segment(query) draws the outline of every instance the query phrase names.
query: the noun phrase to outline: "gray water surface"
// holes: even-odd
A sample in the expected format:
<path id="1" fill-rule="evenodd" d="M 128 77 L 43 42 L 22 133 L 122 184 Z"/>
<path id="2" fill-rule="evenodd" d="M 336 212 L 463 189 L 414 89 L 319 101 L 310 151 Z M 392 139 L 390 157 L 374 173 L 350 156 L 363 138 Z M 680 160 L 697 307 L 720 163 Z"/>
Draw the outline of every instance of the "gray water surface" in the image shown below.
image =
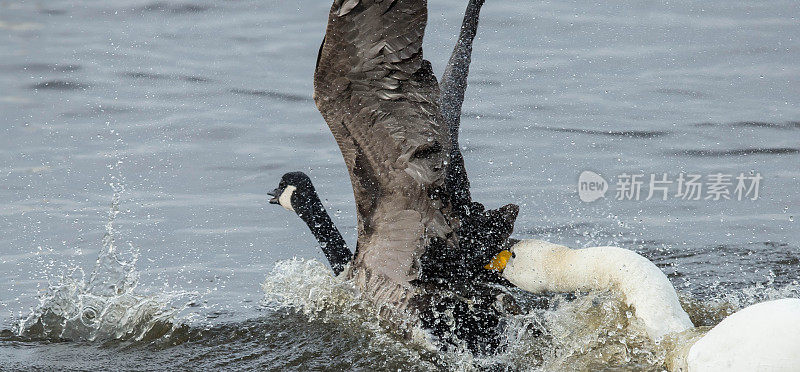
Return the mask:
<path id="1" fill-rule="evenodd" d="M 335 142 L 312 101 L 312 74 L 330 3 L 318 1 L 0 1 L 0 284 L 0 360 L 0 368 L 141 369 L 182 368 L 423 369 L 432 356 L 411 347 L 412 362 L 394 346 L 360 352 L 373 339 L 334 321 L 323 322 L 289 310 L 264 309 L 262 283 L 277 263 L 296 256 L 325 261 L 312 235 L 295 215 L 267 203 L 267 194 L 286 171 L 308 172 L 350 246 L 355 247 L 355 209 L 347 172 Z M 493 208 L 511 201 L 521 206 L 515 237 L 544 239 L 571 246 L 616 245 L 638 251 L 663 268 L 680 291 L 701 301 L 743 291 L 784 290 L 800 281 L 800 228 L 797 221 L 800 204 L 800 3 L 794 0 L 753 2 L 705 1 L 608 3 L 490 0 L 484 7 L 471 70 L 461 136 L 474 198 Z M 16 325 L 38 306 L 40 297 L 72 267 L 90 273 L 100 252 L 114 192 L 111 184 L 122 186 L 115 238 L 119 246 L 138 254 L 136 291 L 143 293 L 194 292 L 194 300 L 176 323 L 188 324 L 175 348 L 158 338 L 126 348 L 89 342 L 31 341 L 10 336 Z M 615 178 L 622 173 L 677 177 L 681 173 L 763 175 L 758 200 L 615 200 Z M 455 39 L 466 1 L 431 1 L 424 53 L 440 75 Z M 590 204 L 579 201 L 577 177 L 584 170 L 596 171 L 611 184 L 606 197 Z M 509 362 L 512 369 L 529 367 Z"/>

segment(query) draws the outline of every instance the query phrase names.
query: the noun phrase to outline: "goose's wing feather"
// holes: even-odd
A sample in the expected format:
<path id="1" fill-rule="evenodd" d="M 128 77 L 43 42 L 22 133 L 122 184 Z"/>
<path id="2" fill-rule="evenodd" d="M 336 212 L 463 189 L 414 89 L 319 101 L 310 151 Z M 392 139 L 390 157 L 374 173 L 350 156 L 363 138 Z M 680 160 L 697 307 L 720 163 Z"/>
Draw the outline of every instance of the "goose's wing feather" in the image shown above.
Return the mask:
<path id="1" fill-rule="evenodd" d="M 335 0 L 330 12 L 326 35 L 320 50 L 314 77 L 314 99 L 339 146 L 349 171 L 357 205 L 359 234 L 354 265 L 360 286 L 377 301 L 387 301 L 404 308 L 414 291 L 409 282 L 418 277 L 418 259 L 434 237 L 444 238 L 450 230 L 437 195 L 441 195 L 445 176 L 444 165 L 449 147 L 449 137 L 439 111 L 439 88 L 429 62 L 422 59 L 422 44 L 427 17 L 426 0 Z"/>
<path id="2" fill-rule="evenodd" d="M 447 171 L 447 187 L 451 195 L 451 199 L 454 209 L 459 212 L 465 211 L 471 203 L 470 186 L 467 175 L 463 157 L 459 148 L 458 139 L 462 107 L 467 86 L 467 78 L 471 61 L 472 47 L 477 31 L 480 12 L 485 0 L 470 0 L 467 6 L 458 38 L 441 80 L 441 97 L 440 104 L 444 122 L 448 128 L 451 145 L 449 150 L 450 158 Z"/>
<path id="3" fill-rule="evenodd" d="M 411 155 L 421 150 L 432 150 L 449 142 L 446 132 L 441 130 L 438 106 L 439 89 L 429 63 L 422 58 L 422 44 L 427 15 L 425 0 L 336 0 L 331 10 L 325 39 L 320 51 L 314 78 L 315 101 L 342 150 L 348 169 L 354 170 L 359 147 L 368 157 L 377 172 L 401 170 L 408 165 Z M 434 172 L 417 169 L 421 174 L 409 173 L 420 181 L 429 183 L 440 175 Z"/>
<path id="4" fill-rule="evenodd" d="M 441 110 L 446 124 L 449 129 L 452 144 L 457 146 L 461 112 L 466 90 L 474 38 L 477 33 L 480 12 L 485 0 L 470 0 L 467 5 L 457 41 L 441 79 Z"/>

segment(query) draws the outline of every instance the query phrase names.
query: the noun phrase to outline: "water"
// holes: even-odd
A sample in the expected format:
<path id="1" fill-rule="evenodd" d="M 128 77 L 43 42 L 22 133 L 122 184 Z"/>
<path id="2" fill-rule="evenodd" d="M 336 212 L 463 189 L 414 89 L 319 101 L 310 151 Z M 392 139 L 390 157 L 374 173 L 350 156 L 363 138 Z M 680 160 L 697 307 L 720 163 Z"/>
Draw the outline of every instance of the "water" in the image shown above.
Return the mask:
<path id="1" fill-rule="evenodd" d="M 507 351 L 493 357 L 475 358 L 465 353 L 439 353 L 421 336 L 407 342 L 391 335 L 347 283 L 328 277 L 319 248 L 299 219 L 265 201 L 283 173 L 300 169 L 310 174 L 347 242 L 355 246 L 355 210 L 347 174 L 335 143 L 311 100 L 311 76 L 330 5 L 325 2 L 232 1 L 228 2 L 54 1 L 0 1 L 0 230 L 0 310 L 0 369 L 115 369 L 160 370 L 166 368 L 428 370 L 444 365 L 455 370 L 498 365 L 514 369 L 660 369 L 667 347 L 649 344 L 620 301 L 607 294 L 555 298 L 549 310 L 534 310 L 511 321 Z M 800 230 L 798 223 L 800 160 L 800 5 L 792 0 L 739 4 L 717 0 L 670 3 L 519 2 L 490 0 L 484 8 L 470 78 L 461 136 L 474 197 L 492 207 L 511 201 L 522 205 L 515 237 L 544 239 L 575 247 L 611 244 L 633 249 L 651 259 L 668 274 L 697 325 L 711 326 L 733 310 L 764 299 L 800 296 Z M 763 175 L 759 200 L 615 200 L 615 178 L 622 173 L 676 177 L 681 173 Z M 452 46 L 465 4 L 460 1 L 431 1 L 425 54 L 440 75 Z M 578 175 L 585 170 L 597 172 L 611 184 L 605 199 L 582 203 L 576 193 Z M 533 337 L 527 324 L 545 327 L 544 337 Z M 49 326 L 31 327 L 47 310 Z"/>

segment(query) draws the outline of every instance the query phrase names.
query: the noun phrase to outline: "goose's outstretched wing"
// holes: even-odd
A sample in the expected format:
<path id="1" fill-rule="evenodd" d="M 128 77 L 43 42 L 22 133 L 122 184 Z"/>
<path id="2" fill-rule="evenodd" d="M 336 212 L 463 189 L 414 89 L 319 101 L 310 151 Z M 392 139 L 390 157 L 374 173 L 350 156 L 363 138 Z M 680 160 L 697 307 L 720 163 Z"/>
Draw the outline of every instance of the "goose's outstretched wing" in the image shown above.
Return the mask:
<path id="1" fill-rule="evenodd" d="M 448 128 L 451 145 L 449 150 L 450 159 L 447 171 L 447 187 L 450 193 L 453 207 L 457 213 L 463 213 L 468 210 L 471 203 L 470 187 L 465 167 L 464 160 L 459 147 L 458 138 L 462 106 L 464 100 L 471 58 L 473 41 L 477 33 L 479 14 L 485 0 L 470 0 L 467 6 L 460 30 L 459 37 L 441 79 L 441 93 L 440 106 L 444 122 Z"/>
<path id="2" fill-rule="evenodd" d="M 467 6 L 460 30 L 459 37 L 441 79 L 441 109 L 445 123 L 449 129 L 451 141 L 454 146 L 458 143 L 458 138 L 461 110 L 465 95 L 474 39 L 477 33 L 478 24 L 480 12 L 485 0 L 470 0 Z"/>
<path id="3" fill-rule="evenodd" d="M 320 50 L 314 77 L 314 99 L 339 146 L 349 171 L 357 205 L 359 235 L 353 274 L 362 290 L 377 303 L 386 303 L 405 309 L 416 290 L 410 282 L 419 277 L 419 258 L 432 243 L 445 241 L 452 230 L 443 211 L 444 207 L 439 198 L 444 195 L 445 165 L 450 145 L 447 129 L 443 126 L 439 106 L 439 88 L 429 62 L 422 58 L 422 44 L 427 18 L 426 0 L 335 0 L 331 9 L 326 35 Z"/>

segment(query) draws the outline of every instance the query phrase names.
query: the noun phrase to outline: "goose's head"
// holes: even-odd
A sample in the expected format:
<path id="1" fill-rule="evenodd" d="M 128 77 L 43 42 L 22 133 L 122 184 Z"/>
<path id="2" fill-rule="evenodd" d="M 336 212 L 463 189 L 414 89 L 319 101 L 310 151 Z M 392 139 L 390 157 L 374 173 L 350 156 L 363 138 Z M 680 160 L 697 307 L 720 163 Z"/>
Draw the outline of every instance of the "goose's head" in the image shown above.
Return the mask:
<path id="1" fill-rule="evenodd" d="M 505 278 L 514 284 L 528 291 L 536 293 L 546 291 L 552 281 L 551 270 L 546 270 L 546 268 L 558 267 L 563 257 L 566 247 L 561 246 L 538 240 L 522 240 L 507 250 L 500 251 L 484 268 L 488 270 L 493 270 L 498 272 Z"/>
<path id="2" fill-rule="evenodd" d="M 290 172 L 283 175 L 277 188 L 267 194 L 272 197 L 269 201 L 270 204 L 279 204 L 289 211 L 293 211 L 302 216 L 306 212 L 310 213 L 314 204 L 319 198 L 309 177 L 304 172 Z"/>

